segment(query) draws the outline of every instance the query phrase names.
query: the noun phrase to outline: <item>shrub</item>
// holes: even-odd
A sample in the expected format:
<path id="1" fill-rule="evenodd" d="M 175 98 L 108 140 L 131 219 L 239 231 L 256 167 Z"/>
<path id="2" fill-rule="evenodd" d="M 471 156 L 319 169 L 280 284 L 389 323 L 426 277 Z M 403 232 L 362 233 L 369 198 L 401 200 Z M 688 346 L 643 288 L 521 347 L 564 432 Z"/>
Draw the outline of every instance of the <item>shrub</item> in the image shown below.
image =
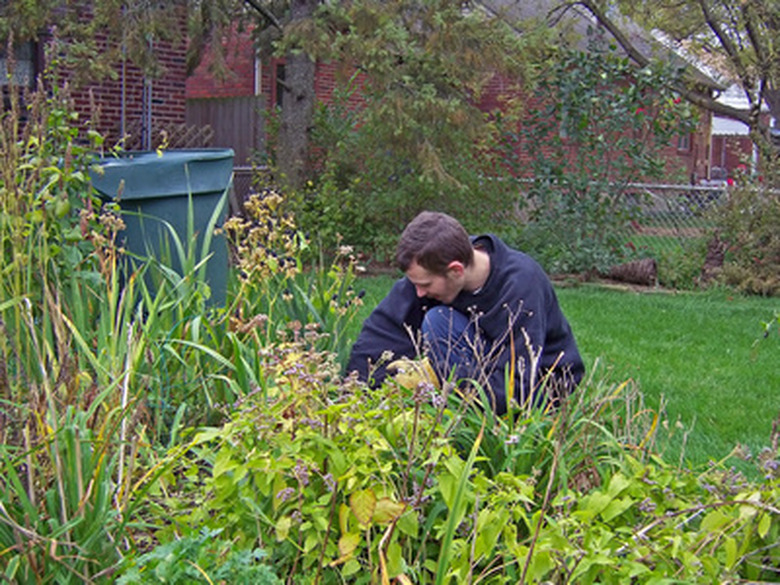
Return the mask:
<path id="1" fill-rule="evenodd" d="M 761 578 L 773 574 L 780 560 L 776 539 L 780 530 L 777 485 L 754 486 L 735 474 L 717 467 L 697 475 L 666 464 L 653 448 L 659 415 L 643 408 L 628 384 L 605 386 L 589 382 L 557 412 L 529 408 L 502 418 L 488 416 L 448 385 L 442 389 L 401 376 L 372 391 L 349 380 L 339 383 L 326 357 L 298 342 L 266 349 L 265 385 L 231 410 L 227 424 L 197 432 L 188 446 L 186 458 L 179 449 L 154 502 L 169 523 L 156 533 L 163 542 L 204 528 L 224 528 L 224 535 L 243 548 L 262 547 L 270 563 L 292 583 L 388 582 L 440 583 L 478 581 L 497 583 L 577 581 L 583 583 L 649 583 L 672 575 L 687 582 L 729 578 Z"/>
<path id="2" fill-rule="evenodd" d="M 526 222 L 513 239 L 540 260 L 548 270 L 558 272 L 606 271 L 623 259 L 626 228 L 636 212 L 628 196 L 629 184 L 662 176 L 666 162 L 659 152 L 673 137 L 689 132 L 695 119 L 681 99 L 669 90 L 679 73 L 667 65 L 657 64 L 638 69 L 612 47 L 607 48 L 594 36 L 587 51 L 565 51 L 559 60 L 542 75 L 535 97 L 537 105 L 522 118 L 519 130 L 505 129 L 506 151 L 515 158 L 508 160 L 517 174 L 530 179 L 519 203 Z M 526 152 L 531 165 L 517 158 L 517 152 Z"/>
<path id="3" fill-rule="evenodd" d="M 729 197 L 725 205 L 719 210 L 717 217 L 719 236 L 726 244 L 727 250 L 721 276 L 724 282 L 748 293 L 773 296 L 780 294 L 780 234 L 778 228 L 780 224 L 780 192 L 769 184 L 743 178 L 740 182 L 729 190 Z"/>

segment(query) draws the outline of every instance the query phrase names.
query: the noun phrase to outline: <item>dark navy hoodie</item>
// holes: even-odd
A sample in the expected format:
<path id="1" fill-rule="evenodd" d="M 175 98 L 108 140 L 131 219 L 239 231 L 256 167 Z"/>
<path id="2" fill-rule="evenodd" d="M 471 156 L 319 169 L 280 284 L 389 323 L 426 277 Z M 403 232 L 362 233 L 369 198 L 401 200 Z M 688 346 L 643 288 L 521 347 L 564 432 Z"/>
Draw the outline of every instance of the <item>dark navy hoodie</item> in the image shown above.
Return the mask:
<path id="1" fill-rule="evenodd" d="M 549 372 L 552 380 L 569 392 L 584 376 L 584 366 L 571 329 L 559 306 L 552 284 L 538 263 L 529 256 L 511 248 L 494 235 L 472 237 L 474 247 L 486 251 L 490 257 L 490 273 L 483 287 L 476 293 L 462 291 L 449 306 L 470 317 L 478 327 L 480 341 L 484 344 L 485 363 L 489 365 L 486 374 L 494 408 L 500 414 L 507 410 L 504 385 L 506 367 L 514 354 L 516 361 L 516 397 L 523 400 L 533 397 L 541 379 Z M 418 297 L 414 286 L 407 278 L 399 280 L 366 320 L 349 358 L 347 372 L 357 371 L 360 378 L 375 387 L 381 383 L 386 375 L 386 363 L 375 366 L 384 352 L 391 352 L 394 360 L 400 357 L 414 358 L 421 352 L 420 329 L 425 310 L 440 303 L 431 299 Z M 539 357 L 535 372 L 530 372 L 531 358 L 528 349 L 529 345 Z"/>

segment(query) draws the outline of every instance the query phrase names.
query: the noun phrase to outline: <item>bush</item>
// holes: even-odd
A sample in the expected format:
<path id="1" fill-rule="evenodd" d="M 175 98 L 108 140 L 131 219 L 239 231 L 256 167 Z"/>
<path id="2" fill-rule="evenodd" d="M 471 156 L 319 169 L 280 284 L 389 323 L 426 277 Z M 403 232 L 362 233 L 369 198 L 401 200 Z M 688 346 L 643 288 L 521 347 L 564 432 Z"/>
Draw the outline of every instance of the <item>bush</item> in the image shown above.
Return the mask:
<path id="1" fill-rule="evenodd" d="M 764 183 L 750 180 L 746 177 L 734 187 L 730 188 L 728 201 L 719 211 L 717 218 L 719 236 L 726 244 L 727 250 L 721 276 L 724 282 L 748 293 L 772 296 L 780 295 L 780 201 L 780 191 Z"/>
<path id="2" fill-rule="evenodd" d="M 667 65 L 657 64 L 638 69 L 612 47 L 604 48 L 595 34 L 587 51 L 565 51 L 559 60 L 542 75 L 533 108 L 522 118 L 519 130 L 505 129 L 506 149 L 514 158 L 507 161 L 518 175 L 530 178 L 519 203 L 526 223 L 512 239 L 520 246 L 539 259 L 546 269 L 555 272 L 606 272 L 624 259 L 626 228 L 637 212 L 627 196 L 630 183 L 649 180 L 669 172 L 660 151 L 674 137 L 690 131 L 695 120 L 685 103 L 670 90 L 680 73 Z M 517 152 L 525 152 L 531 163 L 517 157 Z"/>

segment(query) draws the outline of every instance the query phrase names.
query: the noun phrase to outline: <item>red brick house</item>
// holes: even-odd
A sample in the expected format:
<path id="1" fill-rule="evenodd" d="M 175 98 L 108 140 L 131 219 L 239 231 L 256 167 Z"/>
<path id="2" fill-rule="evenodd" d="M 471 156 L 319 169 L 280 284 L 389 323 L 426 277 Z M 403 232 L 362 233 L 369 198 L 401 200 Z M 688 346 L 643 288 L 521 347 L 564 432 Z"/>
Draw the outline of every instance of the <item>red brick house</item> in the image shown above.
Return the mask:
<path id="1" fill-rule="evenodd" d="M 271 104 L 280 104 L 281 94 L 278 81 L 284 77 L 284 61 L 276 58 L 261 63 L 254 50 L 249 30 L 223 39 L 229 72 L 224 80 L 217 80 L 210 74 L 208 56 L 187 82 L 188 109 L 191 113 L 195 104 L 200 107 L 210 102 L 215 103 L 221 100 L 254 97 L 259 111 L 266 111 Z M 708 112 L 702 112 L 698 131 L 669 144 L 663 153 L 671 163 L 672 174 L 692 182 L 710 176 L 710 138 L 711 116 Z M 329 104 L 337 81 L 335 64 L 316 63 L 315 91 L 319 101 Z M 480 106 L 485 112 L 501 107 L 501 96 L 506 94 L 509 83 L 496 76 L 485 90 Z M 217 146 L 234 146 L 239 139 L 225 135 Z M 190 123 L 203 123 L 209 120 L 189 118 Z M 238 160 L 250 160 L 245 157 L 236 155 L 237 164 L 243 164 Z M 356 106 L 361 98 L 353 95 L 352 100 Z M 246 123 L 235 127 L 246 128 Z M 236 148 L 238 154 L 242 149 Z"/>

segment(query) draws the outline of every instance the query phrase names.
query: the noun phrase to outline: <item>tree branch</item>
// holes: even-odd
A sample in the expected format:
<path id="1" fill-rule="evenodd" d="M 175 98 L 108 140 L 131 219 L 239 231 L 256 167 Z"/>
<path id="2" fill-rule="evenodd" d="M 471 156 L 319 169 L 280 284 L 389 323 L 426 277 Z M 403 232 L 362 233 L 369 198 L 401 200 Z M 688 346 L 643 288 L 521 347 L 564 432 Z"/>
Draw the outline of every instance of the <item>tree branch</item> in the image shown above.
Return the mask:
<path id="1" fill-rule="evenodd" d="M 596 19 L 615 39 L 621 47 L 633 61 L 642 67 L 648 65 L 650 61 L 648 57 L 638 50 L 612 19 L 607 16 L 606 12 L 600 9 L 594 1 L 590 0 L 580 0 L 571 4 L 580 4 L 591 13 Z"/>
<path id="2" fill-rule="evenodd" d="M 673 88 L 683 97 L 691 103 L 713 113 L 741 121 L 752 128 L 759 123 L 752 115 L 750 111 L 743 110 L 718 102 L 709 94 L 695 89 L 684 83 L 680 82 L 675 84 Z M 614 21 L 592 0 L 578 0 L 569 4 L 578 4 L 590 12 L 593 16 L 615 39 L 620 46 L 629 56 L 632 60 L 640 66 L 646 66 L 651 60 L 637 49 Z M 728 38 L 724 36 L 718 39 L 727 43 L 733 51 L 735 49 Z M 715 26 L 715 22 L 708 18 L 708 26 Z M 741 64 L 736 57 L 731 60 L 737 64 Z M 740 78 L 743 83 L 747 81 L 741 74 Z M 717 27 L 712 31 L 717 34 Z"/>
<path id="3" fill-rule="evenodd" d="M 281 23 L 277 17 L 269 10 L 259 2 L 256 0 L 244 0 L 246 4 L 247 4 L 256 11 L 276 28 L 281 31 L 283 27 Z"/>

